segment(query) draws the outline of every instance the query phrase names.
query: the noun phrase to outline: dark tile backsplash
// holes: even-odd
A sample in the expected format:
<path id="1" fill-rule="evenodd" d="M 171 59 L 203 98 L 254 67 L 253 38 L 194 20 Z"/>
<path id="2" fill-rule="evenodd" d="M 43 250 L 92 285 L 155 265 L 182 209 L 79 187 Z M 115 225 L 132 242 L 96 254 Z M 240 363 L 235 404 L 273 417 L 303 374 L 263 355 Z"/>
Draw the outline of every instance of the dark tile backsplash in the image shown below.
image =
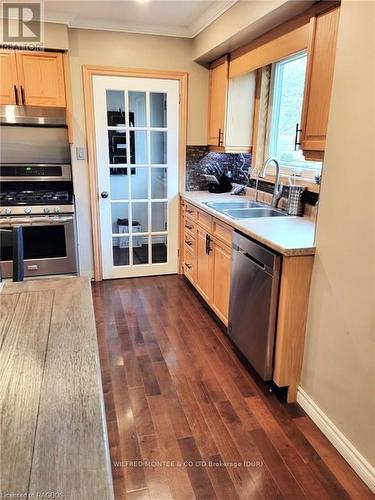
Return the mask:
<path id="1" fill-rule="evenodd" d="M 186 157 L 186 191 L 207 190 L 207 183 L 203 177 L 204 170 L 208 165 L 213 166 L 218 165 L 227 173 L 231 173 L 233 182 L 247 185 L 247 174 L 251 161 L 251 154 L 243 154 L 221 153 L 209 152 L 208 146 L 187 146 Z"/>
<path id="2" fill-rule="evenodd" d="M 255 180 L 251 179 L 249 184 L 247 176 L 248 170 L 251 163 L 251 154 L 218 153 L 210 152 L 208 146 L 187 146 L 186 151 L 186 190 L 191 191 L 208 190 L 208 185 L 202 175 L 205 168 L 209 165 L 219 165 L 226 173 L 230 172 L 232 176 L 232 181 L 239 184 L 248 185 L 255 188 Z M 266 181 L 259 180 L 258 189 L 265 192 L 273 193 L 274 184 Z M 305 204 L 315 205 L 319 197 L 318 193 L 308 192 L 305 193 Z M 288 187 L 284 185 L 283 196 L 287 198 L 289 191 Z"/>

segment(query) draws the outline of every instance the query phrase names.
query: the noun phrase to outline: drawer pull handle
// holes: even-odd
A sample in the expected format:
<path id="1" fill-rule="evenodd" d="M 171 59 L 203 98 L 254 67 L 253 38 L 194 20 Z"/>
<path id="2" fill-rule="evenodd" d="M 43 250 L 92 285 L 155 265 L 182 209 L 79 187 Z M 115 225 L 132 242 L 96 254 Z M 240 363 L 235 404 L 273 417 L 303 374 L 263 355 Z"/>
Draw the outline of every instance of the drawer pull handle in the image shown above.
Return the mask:
<path id="1" fill-rule="evenodd" d="M 185 265 L 188 269 L 192 269 L 192 265 L 187 263 L 185 263 Z"/>
<path id="2" fill-rule="evenodd" d="M 191 241 L 185 240 L 185 242 L 190 248 L 192 246 L 192 242 Z"/>
<path id="3" fill-rule="evenodd" d="M 189 229 L 187 230 L 192 230 L 192 226 L 188 225 L 185 225 L 185 228 Z"/>

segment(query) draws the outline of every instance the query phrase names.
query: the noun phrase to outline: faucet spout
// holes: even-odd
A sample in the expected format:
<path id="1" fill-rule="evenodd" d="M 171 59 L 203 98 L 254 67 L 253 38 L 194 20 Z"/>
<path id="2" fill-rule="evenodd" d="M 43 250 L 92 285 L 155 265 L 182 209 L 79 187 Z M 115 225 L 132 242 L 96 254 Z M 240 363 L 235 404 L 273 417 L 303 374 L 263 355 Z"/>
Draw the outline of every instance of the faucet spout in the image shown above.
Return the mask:
<path id="1" fill-rule="evenodd" d="M 278 160 L 275 158 L 269 157 L 265 162 L 259 177 L 264 178 L 266 174 L 267 169 L 270 163 L 274 163 L 276 170 L 275 182 L 273 194 L 271 204 L 271 206 L 276 208 L 280 199 L 281 199 L 283 190 L 283 184 L 279 182 L 280 180 L 280 166 Z"/>

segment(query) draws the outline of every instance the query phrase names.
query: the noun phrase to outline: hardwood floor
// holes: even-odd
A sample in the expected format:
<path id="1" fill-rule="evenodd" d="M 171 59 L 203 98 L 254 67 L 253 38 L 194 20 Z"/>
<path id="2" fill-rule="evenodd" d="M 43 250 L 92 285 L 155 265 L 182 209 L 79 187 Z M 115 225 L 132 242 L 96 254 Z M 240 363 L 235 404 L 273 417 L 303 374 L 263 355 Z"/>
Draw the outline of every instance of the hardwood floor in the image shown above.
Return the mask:
<path id="1" fill-rule="evenodd" d="M 287 498 L 294 499 L 371 499 L 373 495 L 297 404 L 289 405 L 280 401 L 252 371 L 242 365 L 235 354 L 233 346 L 183 278 L 178 276 L 105 281 L 93 285 L 93 291 L 115 493 L 117 499 L 224 499 L 266 499 Z"/>

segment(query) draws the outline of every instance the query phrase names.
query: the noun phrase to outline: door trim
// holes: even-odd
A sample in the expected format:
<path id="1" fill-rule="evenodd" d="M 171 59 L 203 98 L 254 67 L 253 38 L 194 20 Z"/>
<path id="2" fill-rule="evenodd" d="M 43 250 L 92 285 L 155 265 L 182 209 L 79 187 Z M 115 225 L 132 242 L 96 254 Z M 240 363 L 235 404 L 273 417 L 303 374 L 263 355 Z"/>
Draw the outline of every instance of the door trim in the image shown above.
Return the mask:
<path id="1" fill-rule="evenodd" d="M 94 269 L 94 277 L 95 281 L 99 281 L 103 280 L 102 273 L 100 225 L 98 189 L 95 135 L 93 91 L 93 76 L 115 76 L 178 80 L 179 84 L 179 151 L 178 155 L 179 161 L 179 191 L 184 191 L 185 183 L 186 145 L 187 121 L 187 93 L 188 73 L 184 72 L 153 70 L 128 68 L 121 68 L 108 66 L 82 65 L 85 111 L 89 178 L 92 233 L 93 241 Z"/>

